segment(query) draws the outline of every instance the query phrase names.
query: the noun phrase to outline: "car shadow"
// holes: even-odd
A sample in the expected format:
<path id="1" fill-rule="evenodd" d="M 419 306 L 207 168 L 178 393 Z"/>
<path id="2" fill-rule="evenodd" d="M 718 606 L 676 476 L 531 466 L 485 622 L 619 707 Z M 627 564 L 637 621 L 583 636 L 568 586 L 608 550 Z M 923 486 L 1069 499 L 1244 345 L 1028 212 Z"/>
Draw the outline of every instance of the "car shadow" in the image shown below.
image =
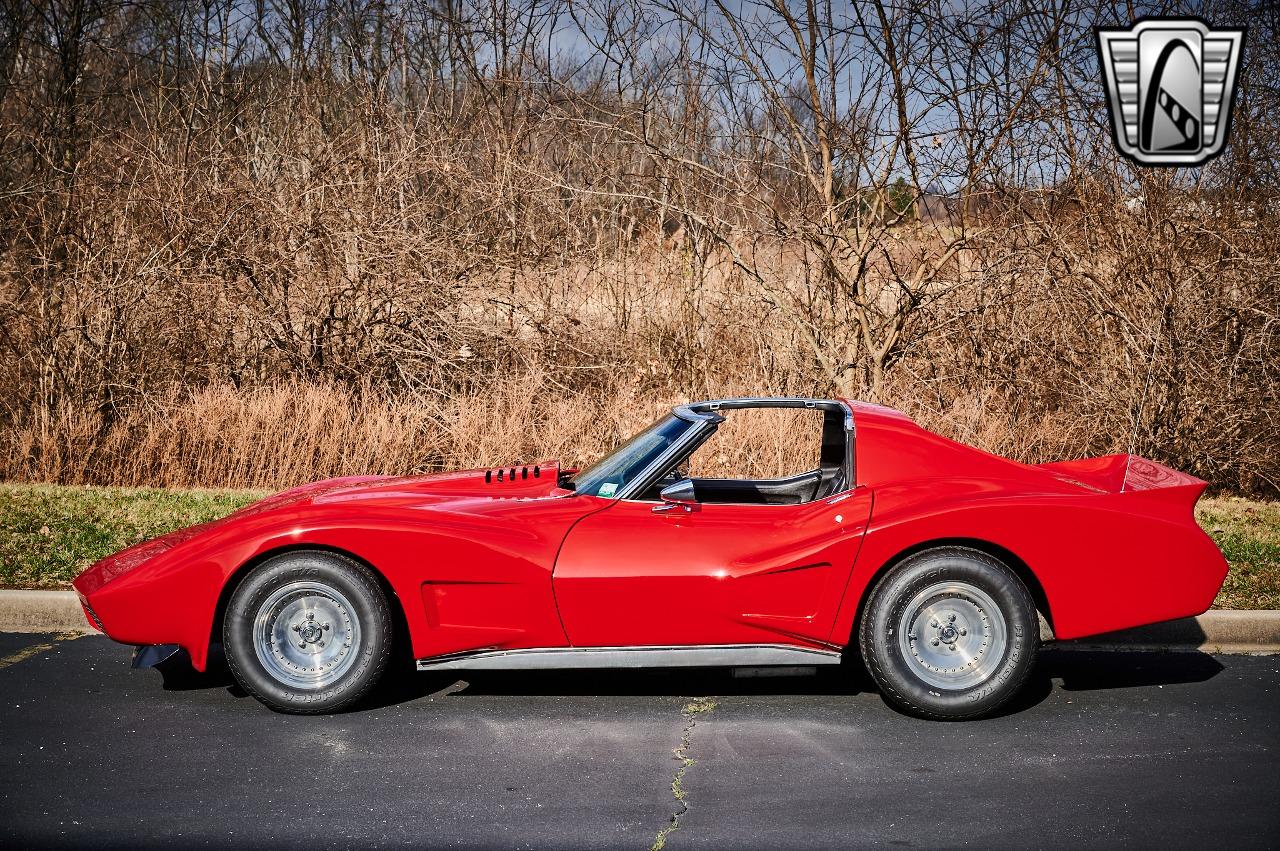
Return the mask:
<path id="1" fill-rule="evenodd" d="M 425 673 L 400 675 L 368 704 L 370 709 L 431 696 L 458 699 L 485 696 L 540 696 L 853 695 L 878 691 L 860 661 L 851 658 L 839 666 L 821 667 L 808 676 L 735 676 L 733 669 L 668 669 L 475 672 L 463 676 Z M 1160 686 L 1207 681 L 1225 669 L 1216 658 L 1202 652 L 1094 651 L 1049 647 L 1042 650 L 1024 688 L 992 717 L 1013 715 L 1029 710 L 1049 697 L 1056 688 L 1071 692 Z"/>
<path id="2" fill-rule="evenodd" d="M 177 692 L 216 689 L 225 689 L 233 696 L 240 698 L 250 696 L 236 682 L 228 667 L 220 645 L 214 644 L 210 649 L 205 671 L 197 671 L 192 665 L 189 657 L 185 651 L 181 651 L 153 667 L 160 674 L 163 690 Z"/>
<path id="3" fill-rule="evenodd" d="M 391 706 L 428 697 L 458 699 L 495 696 L 565 696 L 569 697 L 688 696 L 853 695 L 878 691 L 859 659 L 849 656 L 838 666 L 819 666 L 805 674 L 765 675 L 763 671 L 720 668 L 506 671 L 455 673 L 418 673 L 402 661 L 359 707 L 366 710 Z M 992 717 L 1014 715 L 1037 706 L 1057 688 L 1069 692 L 1151 687 L 1207 681 L 1225 669 L 1220 661 L 1200 651 L 1102 651 L 1050 645 L 1041 650 L 1030 676 L 1018 695 Z M 222 654 L 214 649 L 206 672 L 196 672 L 182 653 L 156 666 L 166 691 L 223 689 L 236 698 L 248 697 L 229 672 Z"/>
<path id="4" fill-rule="evenodd" d="M 734 695 L 851 695 L 875 689 L 860 663 L 851 662 L 835 666 L 823 666 L 805 674 L 763 674 L 758 671 L 746 676 L 729 668 L 705 668 L 507 671 L 493 671 L 458 673 L 396 673 L 365 706 L 374 708 L 431 696 L 458 699 L 486 696 L 588 696 L 592 697 Z"/>
<path id="5" fill-rule="evenodd" d="M 987 718 L 999 718 L 1018 714 L 1034 707 L 1050 696 L 1055 688 L 1069 692 L 1082 692 L 1126 688 L 1158 687 L 1207 681 L 1226 668 L 1216 659 L 1199 651 L 1117 651 L 1088 650 L 1050 645 L 1041 649 L 1027 682 L 1016 696 Z"/>
<path id="6" fill-rule="evenodd" d="M 1061 681 L 1061 687 L 1068 691 L 1087 691 L 1195 683 L 1207 681 L 1225 669 L 1223 664 L 1211 655 L 1195 650 L 1161 651 L 1121 650 L 1100 651 L 1051 646 L 1040 651 L 1037 669 L 1045 675 Z"/>

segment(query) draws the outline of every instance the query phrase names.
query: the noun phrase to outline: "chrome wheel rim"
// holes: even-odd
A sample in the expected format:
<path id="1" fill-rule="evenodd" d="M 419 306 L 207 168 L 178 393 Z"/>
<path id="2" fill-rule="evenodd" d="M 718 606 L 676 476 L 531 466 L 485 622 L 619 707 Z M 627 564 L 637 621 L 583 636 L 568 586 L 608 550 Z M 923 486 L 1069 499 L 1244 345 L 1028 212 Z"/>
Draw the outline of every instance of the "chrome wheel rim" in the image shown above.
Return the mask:
<path id="1" fill-rule="evenodd" d="M 994 600 L 983 590 L 967 582 L 947 581 L 929 586 L 916 594 L 904 609 L 898 628 L 900 652 L 917 677 L 933 687 L 951 691 L 963 690 L 982 684 L 993 676 L 1003 661 L 1008 642 L 1005 618 Z"/>
<path id="2" fill-rule="evenodd" d="M 312 581 L 296 581 L 277 589 L 260 606 L 254 620 L 254 645 L 257 658 L 269 675 L 282 684 L 298 689 L 319 689 L 338 681 L 355 664 L 361 639 L 360 623 L 353 607 L 346 597 L 332 587 Z"/>

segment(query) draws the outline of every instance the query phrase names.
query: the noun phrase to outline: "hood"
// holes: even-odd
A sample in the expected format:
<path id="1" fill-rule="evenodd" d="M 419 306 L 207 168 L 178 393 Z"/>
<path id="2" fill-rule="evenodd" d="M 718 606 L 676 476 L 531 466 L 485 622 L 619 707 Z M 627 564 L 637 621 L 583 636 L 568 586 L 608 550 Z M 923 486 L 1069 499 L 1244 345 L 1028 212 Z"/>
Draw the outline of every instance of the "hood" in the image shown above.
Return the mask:
<path id="1" fill-rule="evenodd" d="M 152 559 L 193 539 L 218 530 L 234 521 L 307 502 L 317 505 L 362 501 L 397 502 L 442 501 L 467 498 L 530 498 L 572 495 L 572 491 L 558 487 L 559 463 L 553 460 L 532 465 L 519 465 L 414 476 L 362 476 L 337 478 L 307 484 L 269 496 L 217 520 L 177 530 L 153 539 L 140 542 L 101 560 L 80 574 L 72 583 L 82 598 Z"/>
<path id="2" fill-rule="evenodd" d="M 530 465 L 517 465 L 414 476 L 373 476 L 340 478 L 309 484 L 274 495 L 236 512 L 238 516 L 270 510 L 308 500 L 318 504 L 328 504 L 348 501 L 476 497 L 500 498 L 566 495 L 572 492 L 559 487 L 560 470 L 558 461 L 553 460 Z"/>

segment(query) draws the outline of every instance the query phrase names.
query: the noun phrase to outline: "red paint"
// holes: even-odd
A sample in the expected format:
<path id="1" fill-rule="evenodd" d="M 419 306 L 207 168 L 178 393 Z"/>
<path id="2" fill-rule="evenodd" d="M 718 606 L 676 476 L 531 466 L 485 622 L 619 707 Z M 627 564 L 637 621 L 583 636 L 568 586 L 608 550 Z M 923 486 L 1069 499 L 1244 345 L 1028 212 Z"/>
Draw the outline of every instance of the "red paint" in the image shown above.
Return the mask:
<path id="1" fill-rule="evenodd" d="M 576 646 L 790 643 L 824 644 L 829 638 L 841 591 L 849 579 L 870 512 L 870 490 L 861 489 L 803 505 L 693 505 L 690 511 L 653 512 L 656 503 L 617 501 L 583 519 L 569 532 L 556 564 L 554 583 L 560 614 L 571 643 Z"/>
<path id="2" fill-rule="evenodd" d="M 936 541 L 969 540 L 1013 553 L 1042 586 L 1058 638 L 1069 638 L 1200 613 L 1208 607 L 1226 575 L 1227 562 L 1191 514 L 1205 483 L 1144 459 L 1120 456 L 1035 466 L 1008 461 L 929 433 L 896 411 L 854 402 L 857 487 L 805 505 L 694 505 L 691 511 L 652 512 L 653 504 L 578 495 L 556 487 L 557 465 L 499 468 L 417 477 L 356 477 L 312 484 L 273 496 L 222 519 L 134 546 L 93 565 L 73 583 L 113 639 L 132 644 L 180 643 L 203 670 L 220 597 L 237 571 L 267 554 L 290 548 L 321 547 L 349 552 L 380 573 L 404 611 L 418 659 L 477 648 L 677 644 L 779 643 L 810 647 L 845 646 L 870 581 L 904 551 Z"/>

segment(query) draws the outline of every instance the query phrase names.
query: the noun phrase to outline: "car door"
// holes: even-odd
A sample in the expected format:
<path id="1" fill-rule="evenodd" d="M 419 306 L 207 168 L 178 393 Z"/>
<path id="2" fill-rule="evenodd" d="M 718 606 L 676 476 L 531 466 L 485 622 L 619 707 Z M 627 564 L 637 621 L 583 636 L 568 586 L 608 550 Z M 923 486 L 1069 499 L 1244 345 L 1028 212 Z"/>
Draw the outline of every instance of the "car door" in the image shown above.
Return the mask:
<path id="1" fill-rule="evenodd" d="M 865 487 L 799 505 L 725 504 L 694 504 L 684 508 L 646 501 L 620 500 L 576 524 L 563 542 L 553 573 L 553 592 L 569 641 L 573 646 L 667 646 L 727 644 L 826 643 L 840 598 L 854 564 L 870 516 L 871 492 Z"/>

